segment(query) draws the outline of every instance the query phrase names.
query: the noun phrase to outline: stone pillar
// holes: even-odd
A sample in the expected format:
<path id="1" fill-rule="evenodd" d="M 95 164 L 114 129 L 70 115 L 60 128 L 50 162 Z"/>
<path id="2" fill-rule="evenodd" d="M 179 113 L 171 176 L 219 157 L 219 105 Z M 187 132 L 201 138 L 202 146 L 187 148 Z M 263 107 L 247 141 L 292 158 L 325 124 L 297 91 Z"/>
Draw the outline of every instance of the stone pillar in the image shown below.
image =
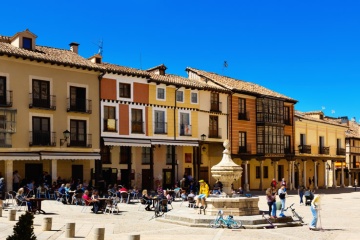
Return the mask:
<path id="1" fill-rule="evenodd" d="M 291 175 L 291 161 L 288 161 L 288 180 L 289 186 L 288 186 L 291 191 L 293 188 L 292 180 Z"/>
<path id="2" fill-rule="evenodd" d="M 249 189 L 248 174 L 248 161 L 244 161 L 245 173 L 245 178 L 244 191 L 248 192 L 250 189 Z"/>
<path id="3" fill-rule="evenodd" d="M 307 185 L 306 170 L 306 160 L 304 160 L 303 163 L 303 183 L 306 188 Z"/>
<path id="4" fill-rule="evenodd" d="M 318 179 L 317 172 L 317 161 L 314 161 L 314 189 L 318 189 L 317 180 Z"/>
<path id="5" fill-rule="evenodd" d="M 13 160 L 6 160 L 5 163 L 5 169 L 4 176 L 5 174 L 6 191 L 10 191 L 13 190 L 13 171 L 14 173 L 13 164 Z"/>
<path id="6" fill-rule="evenodd" d="M 323 169 L 324 175 L 324 188 L 326 188 L 327 190 L 328 186 L 328 173 L 327 175 L 328 170 L 326 168 L 326 161 L 323 161 L 324 169 L 323 167 L 324 171 Z"/>
<path id="7" fill-rule="evenodd" d="M 295 186 L 295 161 L 293 161 L 291 162 L 292 168 L 292 181 L 293 189 L 297 189 L 298 186 Z"/>
<path id="8" fill-rule="evenodd" d="M 57 174 L 57 161 L 58 160 L 54 159 L 52 160 L 51 161 L 51 174 L 53 183 L 55 180 L 56 182 L 58 177 Z"/>
<path id="9" fill-rule="evenodd" d="M 74 238 L 75 236 L 75 223 L 67 223 L 66 226 L 65 237 L 68 238 Z"/>
<path id="10" fill-rule="evenodd" d="M 274 163 L 274 177 L 276 181 L 280 180 L 278 178 L 278 173 L 277 175 L 278 171 L 278 161 L 275 160 Z"/>
<path id="11" fill-rule="evenodd" d="M 344 166 L 342 160 L 341 162 L 341 187 L 345 187 L 344 178 Z"/>
<path id="12" fill-rule="evenodd" d="M 105 228 L 95 228 L 94 230 L 93 237 L 94 235 L 93 239 L 96 240 L 104 240 L 105 238 L 104 239 L 105 233 Z"/>
<path id="13" fill-rule="evenodd" d="M 4 207 L 0 206 L 0 217 L 2 217 L 3 208 Z"/>
<path id="14" fill-rule="evenodd" d="M 259 189 L 262 190 L 263 190 L 263 160 L 260 160 L 260 184 Z"/>
<path id="15" fill-rule="evenodd" d="M 336 188 L 337 186 L 336 172 L 335 169 L 335 162 L 332 162 L 332 167 L 333 181 L 333 187 Z"/>
<path id="16" fill-rule="evenodd" d="M 8 220 L 11 221 L 15 221 L 16 217 L 16 209 L 12 209 L 10 210 L 9 211 Z"/>
<path id="17" fill-rule="evenodd" d="M 129 235 L 129 236 L 128 240 L 140 240 L 140 234 L 133 234 Z"/>
<path id="18" fill-rule="evenodd" d="M 47 217 L 43 219 L 43 226 L 42 230 L 45 231 L 51 231 L 52 225 L 52 218 L 48 217 Z"/>
<path id="19" fill-rule="evenodd" d="M 352 181 L 353 183 L 352 178 L 352 172 L 349 171 L 349 175 L 347 176 L 349 176 L 349 180 L 348 187 L 352 187 Z M 355 178 L 355 171 L 354 173 L 354 180 Z"/>

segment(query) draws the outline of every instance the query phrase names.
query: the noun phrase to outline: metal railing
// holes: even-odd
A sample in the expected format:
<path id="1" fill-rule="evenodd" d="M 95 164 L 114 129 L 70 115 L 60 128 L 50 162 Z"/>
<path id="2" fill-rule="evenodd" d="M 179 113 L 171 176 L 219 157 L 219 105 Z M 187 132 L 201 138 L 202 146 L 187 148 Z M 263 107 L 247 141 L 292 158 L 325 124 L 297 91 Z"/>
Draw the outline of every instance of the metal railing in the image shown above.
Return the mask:
<path id="1" fill-rule="evenodd" d="M 213 129 L 209 128 L 208 138 L 221 138 L 221 128 L 215 129 Z"/>
<path id="2" fill-rule="evenodd" d="M 337 148 L 336 151 L 336 155 L 346 155 L 346 149 L 344 148 Z"/>
<path id="3" fill-rule="evenodd" d="M 249 121 L 250 119 L 249 112 L 247 111 L 245 112 L 239 112 L 238 115 L 238 120 L 245 120 Z"/>
<path id="4" fill-rule="evenodd" d="M 46 99 L 42 99 L 36 98 L 33 96 L 33 93 L 29 93 L 29 108 L 40 108 L 47 109 L 56 110 L 56 96 L 54 95 L 48 95 Z"/>
<path id="5" fill-rule="evenodd" d="M 67 98 L 67 111 L 70 112 L 79 112 L 88 113 L 92 113 L 92 100 L 87 99 L 75 98 Z"/>
<path id="6" fill-rule="evenodd" d="M 299 150 L 299 153 L 302 153 L 311 154 L 311 145 L 300 145 L 298 146 Z"/>
<path id="7" fill-rule="evenodd" d="M 167 123 L 165 122 L 154 122 L 153 129 L 154 127 L 154 134 L 167 134 Z"/>
<path id="8" fill-rule="evenodd" d="M 13 92 L 11 90 L 7 90 L 4 97 L 0 97 L 0 106 L 3 107 L 11 107 L 13 103 Z"/>
<path id="9" fill-rule="evenodd" d="M 143 134 L 144 132 L 144 122 L 140 121 L 131 121 L 131 133 L 139 133 Z"/>
<path id="10" fill-rule="evenodd" d="M 117 132 L 117 121 L 119 120 L 115 119 L 103 119 L 103 131 L 110 132 Z"/>
<path id="11" fill-rule="evenodd" d="M 11 148 L 12 146 L 12 139 L 11 137 L 12 135 L 8 133 L 5 133 L 0 139 L 0 147 L 5 148 Z"/>
<path id="12" fill-rule="evenodd" d="M 192 129 L 191 125 L 185 124 L 180 124 L 180 136 L 191 136 L 192 134 Z"/>
<path id="13" fill-rule="evenodd" d="M 217 112 L 221 112 L 222 110 L 222 103 L 217 101 L 211 101 L 210 110 L 210 111 Z"/>
<path id="14" fill-rule="evenodd" d="M 68 141 L 68 146 L 71 147 L 82 147 L 91 148 L 92 146 L 92 134 L 77 134 L 75 138 L 71 136 L 70 139 L 70 141 Z"/>
<path id="15" fill-rule="evenodd" d="M 319 154 L 329 155 L 330 149 L 330 147 L 319 147 Z"/>
<path id="16" fill-rule="evenodd" d="M 30 131 L 29 134 L 29 146 L 56 146 L 56 132 L 44 131 Z"/>
<path id="17" fill-rule="evenodd" d="M 251 145 L 252 144 L 248 143 L 244 146 L 239 146 L 238 150 L 238 154 L 251 154 Z"/>

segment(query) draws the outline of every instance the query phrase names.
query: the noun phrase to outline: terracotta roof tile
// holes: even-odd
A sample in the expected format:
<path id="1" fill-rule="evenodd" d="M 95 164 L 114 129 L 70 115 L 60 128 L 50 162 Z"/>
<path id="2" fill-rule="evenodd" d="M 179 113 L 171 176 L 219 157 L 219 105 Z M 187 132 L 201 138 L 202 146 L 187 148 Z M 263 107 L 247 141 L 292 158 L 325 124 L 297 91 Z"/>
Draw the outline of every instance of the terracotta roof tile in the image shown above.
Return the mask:
<path id="1" fill-rule="evenodd" d="M 146 71 L 134 68 L 122 66 L 114 64 L 108 63 L 100 63 L 102 64 L 98 64 L 98 65 L 103 67 L 104 68 L 109 72 L 117 73 L 120 74 L 137 76 L 142 77 L 149 77 L 150 75 L 151 74 Z"/>
<path id="2" fill-rule="evenodd" d="M 257 94 L 280 98 L 296 102 L 298 101 L 291 98 L 271 90 L 261 86 L 260 85 L 249 82 L 245 82 L 245 81 L 232 78 L 226 76 L 222 76 L 215 73 L 209 72 L 188 67 L 186 70 L 191 71 L 202 77 L 209 79 L 231 90 L 238 90 L 244 92 L 244 93 Z"/>
<path id="3" fill-rule="evenodd" d="M 341 119 L 336 119 L 328 117 L 324 117 L 323 119 L 315 118 L 311 115 L 314 115 L 315 112 L 321 112 L 322 114 L 322 111 L 303 112 L 301 112 L 296 110 L 294 114 L 295 116 L 296 117 L 309 120 L 311 121 L 315 121 L 316 122 L 328 124 L 340 126 L 345 127 L 349 127 L 345 124 L 341 123 Z"/>
<path id="4" fill-rule="evenodd" d="M 22 48 L 17 47 L 10 44 L 10 37 L 0 36 L 0 55 L 4 55 L 24 58 L 27 59 L 31 59 L 40 61 L 53 63 L 61 65 L 78 67 L 81 68 L 85 68 L 95 70 L 103 70 L 102 68 L 88 60 L 73 52 L 69 50 L 59 49 L 50 47 L 40 46 L 36 46 L 34 52 L 33 50 L 29 50 Z"/>

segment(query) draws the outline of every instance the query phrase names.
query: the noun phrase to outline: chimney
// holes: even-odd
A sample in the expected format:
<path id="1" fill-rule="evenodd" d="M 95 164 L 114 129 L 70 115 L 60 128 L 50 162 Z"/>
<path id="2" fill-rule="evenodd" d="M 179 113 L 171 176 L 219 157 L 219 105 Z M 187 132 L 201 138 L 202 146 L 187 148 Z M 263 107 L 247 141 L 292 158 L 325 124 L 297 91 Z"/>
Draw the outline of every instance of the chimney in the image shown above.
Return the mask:
<path id="1" fill-rule="evenodd" d="M 81 45 L 75 42 L 73 42 L 69 44 L 70 48 L 70 52 L 71 51 L 75 53 L 78 54 L 78 46 Z"/>

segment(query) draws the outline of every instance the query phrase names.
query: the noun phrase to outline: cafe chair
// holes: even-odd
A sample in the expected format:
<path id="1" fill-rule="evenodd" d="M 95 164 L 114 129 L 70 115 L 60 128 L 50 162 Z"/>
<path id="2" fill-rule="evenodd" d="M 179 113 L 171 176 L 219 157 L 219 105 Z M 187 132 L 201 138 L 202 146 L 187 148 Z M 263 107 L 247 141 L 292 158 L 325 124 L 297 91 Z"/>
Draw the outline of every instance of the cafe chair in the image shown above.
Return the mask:
<path id="1" fill-rule="evenodd" d="M 148 205 L 145 199 L 141 197 L 140 199 L 139 197 L 140 204 L 138 210 L 139 211 L 142 206 L 144 210 L 147 206 Z"/>
<path id="2" fill-rule="evenodd" d="M 79 205 L 83 205 L 84 202 L 83 201 L 82 197 L 83 193 L 77 193 L 73 195 L 72 200 L 72 204 Z"/>
<path id="3" fill-rule="evenodd" d="M 42 191 L 38 189 L 37 190 L 37 195 L 36 193 L 37 198 L 41 198 L 42 197 L 47 198 L 47 190 L 45 189 Z"/>
<path id="4" fill-rule="evenodd" d="M 55 191 L 56 197 L 57 197 L 56 200 L 57 202 L 61 202 L 62 203 L 66 202 L 66 198 L 65 194 L 60 193 L 59 191 Z"/>
<path id="5" fill-rule="evenodd" d="M 16 211 L 21 211 L 22 207 L 24 207 L 24 211 L 28 210 L 27 209 L 27 202 L 26 200 L 22 200 L 17 197 L 15 197 L 16 207 Z"/>
<path id="6" fill-rule="evenodd" d="M 119 198 L 116 197 L 116 198 L 106 200 L 105 204 L 106 204 L 105 208 L 104 213 L 107 213 L 107 210 L 109 214 L 113 214 L 116 209 L 116 211 L 117 215 L 119 212 L 118 204 L 119 202 Z"/>
<path id="7" fill-rule="evenodd" d="M 128 193 L 124 192 L 122 192 L 121 194 L 120 192 L 121 198 L 121 203 L 125 203 L 124 202 L 128 204 L 129 202 L 130 195 Z"/>
<path id="8" fill-rule="evenodd" d="M 91 200 L 84 200 L 85 204 L 84 204 L 82 209 L 81 212 L 85 212 L 86 210 L 89 206 L 93 206 L 93 201 Z"/>
<path id="9" fill-rule="evenodd" d="M 4 201 L 5 206 L 9 206 L 11 204 L 13 206 L 17 205 L 16 204 L 15 200 L 16 192 L 12 191 L 7 192 L 5 194 L 5 199 L 6 197 L 5 203 Z"/>
<path id="10" fill-rule="evenodd" d="M 190 208 L 194 208 L 196 203 L 195 199 L 193 198 L 195 197 L 189 197 L 187 198 L 188 202 L 188 207 Z"/>

